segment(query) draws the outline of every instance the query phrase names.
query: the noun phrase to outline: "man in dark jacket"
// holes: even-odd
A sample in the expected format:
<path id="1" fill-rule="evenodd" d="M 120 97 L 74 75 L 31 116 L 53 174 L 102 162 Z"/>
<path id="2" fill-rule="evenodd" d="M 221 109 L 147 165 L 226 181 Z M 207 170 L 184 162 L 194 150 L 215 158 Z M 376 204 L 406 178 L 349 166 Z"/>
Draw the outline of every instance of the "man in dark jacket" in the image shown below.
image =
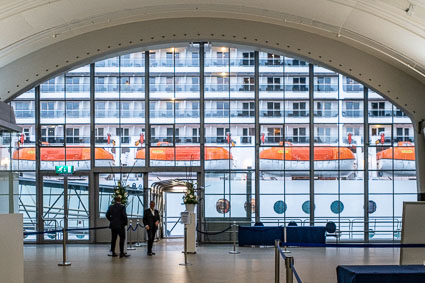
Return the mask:
<path id="1" fill-rule="evenodd" d="M 120 239 L 119 249 L 120 247 L 120 257 L 126 257 L 130 256 L 124 253 L 125 233 L 125 227 L 128 222 L 128 220 L 125 207 L 121 203 L 121 199 L 118 195 L 114 200 L 116 204 L 110 205 L 106 213 L 106 217 L 110 222 L 109 229 L 110 227 L 112 235 L 111 246 L 112 256 L 115 257 L 118 255 L 115 252 L 115 246 L 118 235 Z"/>
<path id="2" fill-rule="evenodd" d="M 159 212 L 155 208 L 155 202 L 151 200 L 150 204 L 150 208 L 149 208 L 144 211 L 143 222 L 147 231 L 148 235 L 148 248 L 147 255 L 151 256 L 156 254 L 152 252 L 152 248 L 155 237 L 156 232 L 158 228 L 160 220 Z"/>

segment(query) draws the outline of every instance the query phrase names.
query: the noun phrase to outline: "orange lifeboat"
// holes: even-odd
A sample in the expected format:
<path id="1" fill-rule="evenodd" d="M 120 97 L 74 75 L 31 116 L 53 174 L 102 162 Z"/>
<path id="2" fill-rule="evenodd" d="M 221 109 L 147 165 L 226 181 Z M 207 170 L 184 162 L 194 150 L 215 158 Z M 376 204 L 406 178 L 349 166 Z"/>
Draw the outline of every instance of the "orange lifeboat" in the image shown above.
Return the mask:
<path id="1" fill-rule="evenodd" d="M 151 166 L 162 166 L 173 165 L 182 166 L 193 166 L 200 162 L 200 146 L 181 146 L 171 147 L 164 146 L 160 147 L 150 147 L 150 154 Z M 221 169 L 229 167 L 229 161 L 233 161 L 233 157 L 226 148 L 206 146 L 205 149 L 205 169 Z M 136 165 L 144 165 L 145 155 L 145 149 L 143 148 L 136 152 Z"/>
<path id="2" fill-rule="evenodd" d="M 394 174 L 398 176 L 414 176 L 415 174 L 414 170 L 416 170 L 415 163 L 415 149 L 414 145 L 410 142 L 398 142 L 397 147 L 392 147 L 381 151 L 376 154 L 377 162 L 377 169 L 380 170 L 380 175 L 393 175 L 390 171 L 395 170 Z"/>
<path id="3" fill-rule="evenodd" d="M 266 149 L 260 152 L 260 170 L 287 170 L 288 175 L 306 175 L 305 171 L 309 171 L 310 151 L 310 147 L 302 146 L 293 146 L 289 143 L 285 143 L 286 147 L 274 147 Z M 340 174 L 342 176 L 349 176 L 354 168 L 355 156 L 353 152 L 348 147 L 314 147 L 314 169 L 327 171 L 336 170 L 342 170 Z"/>
<path id="4" fill-rule="evenodd" d="M 86 147 L 40 147 L 40 158 L 41 162 L 51 162 L 53 166 L 62 164 L 66 161 L 70 165 L 74 165 L 76 169 L 90 169 L 90 148 Z M 17 149 L 13 152 L 12 157 L 13 162 L 17 163 L 16 168 L 25 169 L 30 167 L 26 169 L 34 169 L 35 155 L 35 147 L 25 147 Z M 113 155 L 102 148 L 95 148 L 95 154 L 96 164 L 99 166 L 110 166 L 110 162 L 114 162 L 114 159 Z"/>

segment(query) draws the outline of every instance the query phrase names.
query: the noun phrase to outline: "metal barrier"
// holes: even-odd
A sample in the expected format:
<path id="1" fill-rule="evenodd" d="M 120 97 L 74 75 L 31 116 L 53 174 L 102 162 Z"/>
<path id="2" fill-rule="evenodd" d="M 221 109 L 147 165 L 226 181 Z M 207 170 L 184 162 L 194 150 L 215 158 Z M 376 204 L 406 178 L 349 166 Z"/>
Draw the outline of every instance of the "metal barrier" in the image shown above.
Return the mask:
<path id="1" fill-rule="evenodd" d="M 179 264 L 179 265 L 184 266 L 189 266 L 192 264 L 188 263 L 187 258 L 187 224 L 184 224 L 184 263 Z"/>
<path id="2" fill-rule="evenodd" d="M 233 250 L 229 251 L 229 254 L 238 254 L 241 252 L 237 251 L 236 246 L 236 231 L 238 227 L 238 226 L 235 221 L 234 221 L 232 225 L 233 229 L 233 235 L 232 233 L 233 241 Z"/>
<path id="3" fill-rule="evenodd" d="M 300 278 L 296 271 L 294 264 L 294 260 L 293 256 L 289 255 L 286 255 L 284 251 L 280 248 L 280 244 L 281 244 L 280 240 L 275 240 L 275 283 L 279 283 L 280 281 L 280 257 L 282 256 L 284 260 L 286 273 L 285 271 L 285 273 L 286 283 L 293 283 L 294 281 L 293 282 L 294 277 L 295 277 L 298 283 L 302 283 L 301 279 Z M 285 245 L 286 247 L 286 242 Z"/>

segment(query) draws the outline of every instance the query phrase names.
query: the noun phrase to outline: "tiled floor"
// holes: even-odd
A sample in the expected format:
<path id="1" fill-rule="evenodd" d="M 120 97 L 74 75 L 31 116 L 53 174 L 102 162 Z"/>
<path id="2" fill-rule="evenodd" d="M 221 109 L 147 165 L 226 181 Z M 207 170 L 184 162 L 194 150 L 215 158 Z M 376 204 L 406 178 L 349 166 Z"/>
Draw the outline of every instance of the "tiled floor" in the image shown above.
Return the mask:
<path id="1" fill-rule="evenodd" d="M 147 257 L 145 247 L 141 247 L 134 251 L 129 251 L 131 258 L 113 258 L 107 256 L 108 245 L 68 245 L 68 260 L 73 264 L 68 267 L 60 267 L 56 264 L 62 260 L 62 247 L 58 245 L 25 245 L 24 251 L 25 261 L 25 282 L 31 283 L 62 282 L 75 282 L 79 283 L 92 282 L 110 283 L 115 282 L 200 282 L 204 283 L 211 282 L 274 282 L 274 248 L 240 248 L 240 255 L 229 255 L 230 245 L 204 245 L 198 248 L 197 255 L 188 255 L 188 260 L 192 265 L 187 267 L 178 265 L 184 262 L 184 256 L 181 252 L 182 248 L 182 239 L 163 240 L 155 245 L 156 255 L 152 257 Z M 291 248 L 295 261 L 295 266 L 303 282 L 336 282 L 336 266 L 343 264 L 398 264 L 399 256 L 399 249 L 388 248 L 373 249 L 349 248 Z M 285 265 L 281 264 L 281 282 L 284 282 Z"/>

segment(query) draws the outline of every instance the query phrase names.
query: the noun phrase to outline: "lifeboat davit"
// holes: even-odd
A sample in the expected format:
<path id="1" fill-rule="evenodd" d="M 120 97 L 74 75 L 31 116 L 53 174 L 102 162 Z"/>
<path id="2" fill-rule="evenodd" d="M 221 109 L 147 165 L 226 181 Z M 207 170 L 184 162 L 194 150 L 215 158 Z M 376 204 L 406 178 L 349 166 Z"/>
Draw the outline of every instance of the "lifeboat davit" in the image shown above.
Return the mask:
<path id="1" fill-rule="evenodd" d="M 381 176 L 386 175 L 392 175 L 393 167 L 395 171 L 393 175 L 400 176 L 415 176 L 415 172 L 416 168 L 415 163 L 415 149 L 414 145 L 410 142 L 398 142 L 397 147 L 392 147 L 381 151 L 376 154 L 377 162 L 377 168 Z"/>
<path id="2" fill-rule="evenodd" d="M 150 147 L 150 154 L 151 166 L 199 166 L 200 160 L 200 146 L 177 146 L 175 147 L 165 146 L 159 147 Z M 205 169 L 222 169 L 229 168 L 229 161 L 231 167 L 233 159 L 232 155 L 229 151 L 222 147 L 205 146 Z M 143 148 L 136 152 L 136 166 L 144 166 L 145 162 L 145 149 Z"/>
<path id="3" fill-rule="evenodd" d="M 305 146 L 293 146 L 289 143 L 285 143 L 285 147 L 274 147 L 266 149 L 260 152 L 260 170 L 286 170 L 286 174 L 292 176 L 306 176 L 309 169 L 310 155 L 310 148 Z M 325 171 L 340 170 L 340 176 L 345 177 L 351 174 L 354 169 L 355 157 L 354 153 L 348 147 L 314 147 L 314 170 L 324 170 L 324 172 L 320 172 L 320 175 L 326 175 Z M 271 171 L 266 174 L 282 174 Z M 335 172 L 329 172 L 330 175 L 335 176 Z"/>
<path id="4" fill-rule="evenodd" d="M 40 159 L 43 165 L 43 169 L 47 168 L 52 169 L 57 165 L 63 165 L 65 161 L 67 165 L 74 165 L 74 169 L 85 170 L 90 169 L 90 148 L 86 147 L 40 147 Z M 15 168 L 31 170 L 35 168 L 35 147 L 23 147 L 13 152 L 12 158 Z M 96 148 L 95 151 L 96 166 L 110 166 L 110 164 L 114 162 L 114 156 L 103 148 Z"/>

